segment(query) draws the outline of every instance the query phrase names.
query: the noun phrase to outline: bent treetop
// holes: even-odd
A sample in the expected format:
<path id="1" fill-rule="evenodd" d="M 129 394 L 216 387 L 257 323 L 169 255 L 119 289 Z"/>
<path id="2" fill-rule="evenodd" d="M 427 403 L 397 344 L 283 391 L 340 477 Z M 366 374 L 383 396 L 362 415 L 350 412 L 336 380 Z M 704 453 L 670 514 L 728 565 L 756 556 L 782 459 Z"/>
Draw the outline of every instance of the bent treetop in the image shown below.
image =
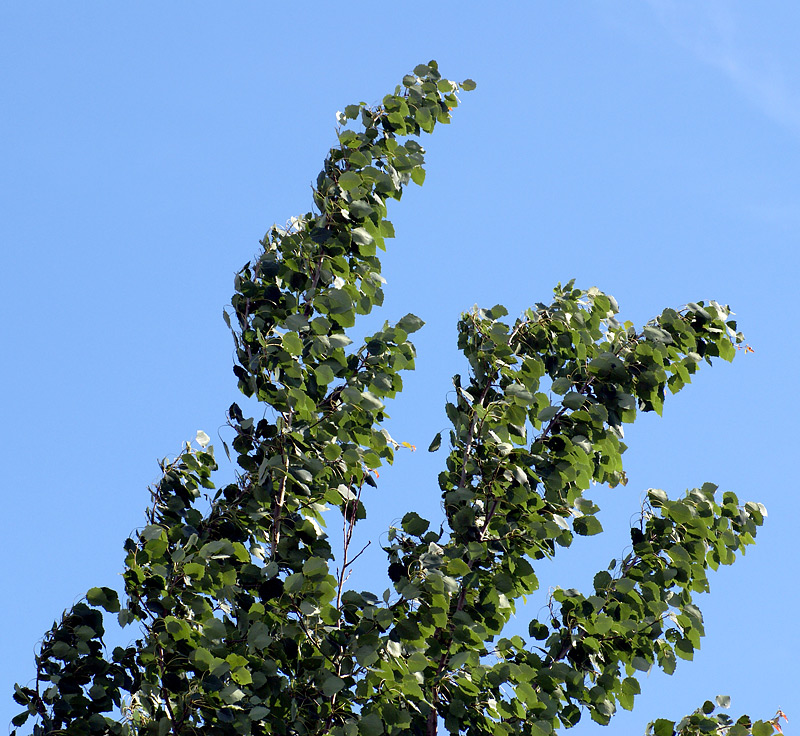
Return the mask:
<path id="1" fill-rule="evenodd" d="M 424 323 L 411 313 L 355 344 L 347 331 L 384 299 L 379 253 L 395 232 L 387 216 L 387 199 L 400 199 L 405 185 L 425 181 L 424 149 L 416 139 L 450 120 L 460 92 L 476 85 L 443 80 L 434 61 L 418 66 L 378 106 L 350 105 L 337 115 L 340 128 L 314 186 L 314 211 L 272 228 L 261 242 L 262 251 L 238 273 L 228 323 L 235 338 L 238 387 L 270 410 L 260 421 L 247 417 L 236 403 L 227 412 L 233 440 L 224 450 L 239 466 L 238 480 L 204 499 L 217 463 L 205 432 L 173 461 L 164 461 L 144 527 L 125 543 L 124 606 L 115 590 L 94 587 L 44 636 L 33 683 L 16 687 L 15 700 L 26 709 L 12 721 L 17 728 L 31 721 L 33 734 L 331 734 L 336 736 L 414 734 L 550 734 L 588 715 L 607 724 L 618 706 L 630 709 L 640 688 L 637 674 L 657 666 L 672 674 L 678 658 L 691 659 L 704 631 L 692 594 L 708 590 L 707 569 L 729 563 L 752 542 L 766 510 L 706 484 L 673 501 L 661 490 L 649 490 L 626 556 L 595 575 L 592 591 L 556 590 L 528 627 L 529 638 L 502 634 L 520 599 L 538 590 L 535 569 L 579 536 L 601 533 L 597 505 L 584 494 L 594 484 L 625 484 L 623 426 L 643 411 L 661 412 L 665 396 L 681 389 L 704 361 L 731 360 L 743 339 L 727 307 L 712 301 L 664 311 L 641 329 L 617 320 L 617 302 L 597 289 L 558 285 L 551 304 L 538 303 L 511 324 L 502 306 L 465 312 L 458 324 L 458 344 L 469 364 L 468 376 L 454 376 L 455 397 L 447 406 L 450 450 L 438 479 L 444 515 L 433 524 L 410 509 L 385 543 L 390 589 L 375 593 L 347 589 L 347 573 L 360 554 L 351 545 L 354 526 L 367 515 L 363 492 L 401 446 L 385 429 L 385 402 L 402 390 L 401 371 L 414 368 L 415 350 L 408 337 Z M 658 719 L 649 727 L 654 734 L 725 732 L 731 735 L 772 733 L 772 723 L 730 719 L 708 702 L 679 723 Z M 102 641 L 107 613 L 140 632 L 132 645 L 107 652 Z M 341 512 L 341 537 L 334 539 L 324 530 L 332 506 Z M 438 451 L 443 439 L 437 434 L 429 449 Z"/>

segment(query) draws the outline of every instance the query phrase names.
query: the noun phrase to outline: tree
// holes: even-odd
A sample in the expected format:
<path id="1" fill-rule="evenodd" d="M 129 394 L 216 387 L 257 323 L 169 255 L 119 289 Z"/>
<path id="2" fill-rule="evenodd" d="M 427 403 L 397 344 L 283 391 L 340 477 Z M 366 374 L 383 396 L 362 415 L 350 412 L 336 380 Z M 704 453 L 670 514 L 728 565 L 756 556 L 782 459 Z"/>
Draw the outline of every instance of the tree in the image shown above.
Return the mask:
<path id="1" fill-rule="evenodd" d="M 707 484 L 674 501 L 652 489 L 631 534 L 632 552 L 594 577 L 594 591 L 555 590 L 545 620 L 531 619 L 528 638 L 501 635 L 520 598 L 538 589 L 535 567 L 571 544 L 574 536 L 599 534 L 598 507 L 583 495 L 592 484 L 625 484 L 623 426 L 642 412 L 660 412 L 667 393 L 681 390 L 704 360 L 732 359 L 743 340 L 727 307 L 712 301 L 664 311 L 640 330 L 617 321 L 617 301 L 597 289 L 558 285 L 551 304 L 537 304 L 511 324 L 502 306 L 465 312 L 458 324 L 458 344 L 471 366 L 468 377 L 454 376 L 455 399 L 447 405 L 450 451 L 438 479 L 444 516 L 433 524 L 412 510 L 387 534 L 388 576 L 393 587 L 382 595 L 346 589 L 347 574 L 361 553 L 352 549 L 353 529 L 367 515 L 361 492 L 402 445 L 383 428 L 386 401 L 402 390 L 401 371 L 413 368 L 415 353 L 408 336 L 424 324 L 412 313 L 355 344 L 347 331 L 384 299 L 377 251 L 395 234 L 386 209 L 410 181 L 421 185 L 426 174 L 419 135 L 449 121 L 460 92 L 476 85 L 443 80 L 434 61 L 418 66 L 379 106 L 349 105 L 339 116 L 338 144 L 330 150 L 314 188 L 314 210 L 266 233 L 261 252 L 236 276 L 232 312 L 224 316 L 235 337 L 239 389 L 273 412 L 257 422 L 233 403 L 227 413 L 239 478 L 202 503 L 217 464 L 205 432 L 162 468 L 144 528 L 125 541 L 124 606 L 112 588 L 93 588 L 43 637 L 33 687 L 16 687 L 15 700 L 26 708 L 13 721 L 18 728 L 33 718 L 33 734 L 364 734 L 548 734 L 577 723 L 583 712 L 605 725 L 619 706 L 630 709 L 640 688 L 635 674 L 657 666 L 670 673 L 699 646 L 704 624 L 692 594 L 708 590 L 707 569 L 729 564 L 754 538 L 766 510 Z M 655 735 L 720 732 L 735 736 L 772 733 L 777 720 L 757 723 L 713 713 L 728 702 L 720 696 L 677 724 L 661 719 L 648 727 Z M 139 624 L 140 638 L 109 653 L 104 649 L 104 610 L 125 626 Z M 334 506 L 341 515 L 344 540 L 335 554 L 324 526 Z M 438 434 L 428 449 L 438 451 L 443 439 Z"/>

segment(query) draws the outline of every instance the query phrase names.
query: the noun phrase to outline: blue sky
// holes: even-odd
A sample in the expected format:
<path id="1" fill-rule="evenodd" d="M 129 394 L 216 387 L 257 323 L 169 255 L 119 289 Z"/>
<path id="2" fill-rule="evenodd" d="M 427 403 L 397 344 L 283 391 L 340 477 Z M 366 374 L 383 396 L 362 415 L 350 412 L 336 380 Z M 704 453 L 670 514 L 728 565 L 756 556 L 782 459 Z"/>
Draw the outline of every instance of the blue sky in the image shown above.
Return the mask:
<path id="1" fill-rule="evenodd" d="M 535 614 L 553 585 L 582 587 L 627 545 L 627 527 L 649 486 L 677 495 L 708 480 L 768 507 L 770 516 L 757 544 L 739 563 L 712 576 L 712 594 L 701 599 L 708 635 L 694 663 L 681 663 L 675 676 L 649 675 L 636 710 L 613 721 L 614 734 L 639 734 L 652 717 L 679 717 L 720 692 L 732 696 L 734 710 L 770 718 L 779 706 L 796 718 L 798 547 L 792 520 L 800 353 L 793 326 L 800 261 L 800 53 L 796 41 L 800 7 L 784 0 L 756 6 L 742 1 L 541 2 L 333 3 L 208 2 L 70 3 L 31 0 L 0 5 L 0 148 L 2 345 L 3 467 L 0 721 L 7 723 L 18 708 L 10 699 L 13 682 L 32 678 L 35 643 L 63 610 L 94 585 L 118 586 L 123 539 L 141 523 L 159 458 L 173 454 L 202 427 L 215 441 L 227 407 L 237 397 L 230 338 L 221 318 L 236 270 L 255 253 L 267 226 L 310 209 L 310 186 L 334 137 L 336 111 L 356 101 L 378 102 L 415 64 L 436 58 L 445 77 L 478 81 L 449 126 L 428 140 L 428 180 L 389 212 L 398 233 L 384 261 L 388 297 L 378 320 L 416 313 L 429 323 L 417 337 L 418 368 L 390 410 L 393 436 L 423 447 L 447 424 L 443 410 L 453 373 L 465 370 L 455 349 L 455 323 L 462 309 L 505 303 L 513 316 L 570 278 L 616 295 L 624 317 L 641 323 L 667 307 L 708 298 L 731 304 L 754 352 L 701 372 L 693 384 L 666 404 L 664 418 L 645 416 L 628 431 L 628 487 L 594 490 L 608 534 L 578 541 L 551 569 L 539 569 L 543 590 L 530 605 Z M 436 475 L 445 455 L 403 453 L 374 490 L 363 538 L 374 537 L 410 508 L 438 519 Z M 364 585 L 382 588 L 384 563 L 374 543 L 360 573 Z M 600 733 L 587 719 L 572 734 Z"/>

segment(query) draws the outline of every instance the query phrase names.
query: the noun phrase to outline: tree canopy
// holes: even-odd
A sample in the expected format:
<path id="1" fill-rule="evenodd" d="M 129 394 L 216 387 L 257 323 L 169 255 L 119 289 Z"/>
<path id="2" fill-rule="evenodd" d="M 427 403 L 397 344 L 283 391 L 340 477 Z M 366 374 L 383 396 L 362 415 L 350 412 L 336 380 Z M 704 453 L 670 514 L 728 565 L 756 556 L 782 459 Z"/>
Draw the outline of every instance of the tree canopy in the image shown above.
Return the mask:
<path id="1" fill-rule="evenodd" d="M 25 708 L 13 721 L 37 734 L 332 734 L 338 736 L 412 734 L 550 734 L 577 723 L 583 714 L 607 725 L 618 707 L 631 709 L 640 690 L 638 675 L 658 667 L 670 674 L 698 648 L 705 629 L 694 595 L 708 590 L 707 570 L 731 564 L 753 541 L 766 511 L 708 483 L 674 499 L 651 488 L 620 560 L 595 574 L 592 590 L 555 589 L 541 615 L 531 617 L 526 637 L 505 630 L 520 601 L 538 589 L 536 570 L 581 537 L 602 533 L 597 505 L 584 494 L 593 485 L 625 484 L 623 427 L 643 412 L 661 413 L 666 397 L 681 390 L 703 363 L 732 360 L 743 341 L 728 307 L 713 301 L 666 309 L 641 328 L 619 320 L 616 300 L 598 289 L 558 284 L 550 302 L 536 304 L 512 322 L 501 305 L 465 312 L 456 328 L 469 373 L 453 377 L 453 400 L 444 407 L 453 428 L 433 438 L 429 451 L 450 447 L 438 480 L 443 516 L 428 521 L 411 508 L 386 537 L 388 589 L 375 592 L 350 590 L 346 578 L 361 552 L 353 548 L 353 530 L 368 513 L 362 492 L 403 445 L 385 429 L 386 403 L 402 390 L 402 371 L 414 368 L 415 350 L 409 338 L 424 322 L 412 313 L 358 341 L 352 328 L 384 300 L 379 252 L 395 234 L 386 207 L 411 182 L 424 183 L 425 151 L 417 139 L 450 121 L 460 94 L 476 84 L 445 80 L 434 61 L 416 67 L 378 106 L 348 105 L 338 117 L 340 128 L 313 188 L 314 210 L 268 230 L 259 253 L 238 274 L 227 322 L 236 342 L 235 372 L 241 392 L 269 410 L 258 420 L 233 403 L 227 414 L 232 440 L 223 447 L 238 469 L 237 481 L 215 491 L 216 456 L 204 431 L 173 460 L 163 462 L 144 527 L 125 542 L 124 595 L 108 587 L 93 588 L 47 632 L 36 660 L 35 683 L 16 687 L 15 700 Z M 733 720 L 723 712 L 729 699 L 719 696 L 679 722 L 660 719 L 648 726 L 652 734 L 772 734 L 778 721 Z M 103 642 L 108 613 L 139 632 L 131 645 L 108 652 Z M 325 530 L 338 513 L 341 539 Z"/>

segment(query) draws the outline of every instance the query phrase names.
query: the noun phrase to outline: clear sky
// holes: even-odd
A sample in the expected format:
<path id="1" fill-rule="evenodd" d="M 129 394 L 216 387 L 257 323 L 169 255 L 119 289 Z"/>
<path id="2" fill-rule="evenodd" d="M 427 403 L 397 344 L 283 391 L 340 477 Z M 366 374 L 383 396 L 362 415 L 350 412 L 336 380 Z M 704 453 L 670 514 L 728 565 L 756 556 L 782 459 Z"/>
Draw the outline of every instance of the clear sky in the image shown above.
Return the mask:
<path id="1" fill-rule="evenodd" d="M 425 187 L 412 189 L 390 212 L 397 234 L 383 263 L 388 295 L 379 320 L 414 312 L 429 323 L 417 337 L 418 369 L 390 410 L 392 435 L 424 448 L 447 423 L 443 409 L 453 373 L 465 370 L 454 347 L 455 323 L 462 309 L 504 303 L 512 314 L 548 297 L 555 282 L 573 279 L 616 295 L 624 317 L 641 323 L 668 307 L 708 298 L 731 304 L 754 352 L 702 371 L 692 385 L 666 403 L 664 419 L 646 416 L 628 431 L 628 487 L 594 490 L 608 534 L 578 541 L 551 569 L 539 568 L 543 591 L 530 605 L 534 614 L 546 600 L 548 586 L 587 587 L 593 574 L 626 549 L 628 525 L 649 486 L 677 495 L 708 480 L 769 507 L 767 524 L 745 558 L 711 577 L 712 593 L 700 599 L 708 635 L 693 664 L 682 662 L 671 679 L 656 672 L 645 678 L 637 709 L 611 722 L 614 734 L 641 734 L 650 718 L 682 716 L 718 693 L 732 695 L 733 710 L 770 718 L 779 706 L 797 720 L 798 539 L 791 520 L 796 483 L 799 353 L 793 320 L 798 301 L 800 214 L 800 7 L 797 3 L 693 0 L 372 3 L 148 1 L 133 3 L 14 0 L 0 4 L 0 248 L 3 497 L 0 567 L 0 723 L 19 710 L 10 697 L 13 683 L 32 679 L 35 643 L 63 610 L 95 584 L 119 587 L 123 539 L 141 523 L 160 456 L 174 455 L 201 428 L 214 438 L 236 393 L 231 340 L 221 318 L 236 270 L 255 253 L 267 227 L 311 208 L 311 185 L 335 133 L 335 112 L 353 101 L 377 102 L 416 64 L 436 58 L 445 77 L 478 81 L 450 125 L 425 140 L 429 164 Z M 364 537 L 375 535 L 411 508 L 438 519 L 437 473 L 445 454 L 402 453 L 372 494 Z M 374 543 L 360 573 L 365 584 L 382 589 L 385 564 Z M 601 733 L 587 718 L 572 734 Z M 524 631 L 531 613 L 521 610 L 516 623 Z"/>

